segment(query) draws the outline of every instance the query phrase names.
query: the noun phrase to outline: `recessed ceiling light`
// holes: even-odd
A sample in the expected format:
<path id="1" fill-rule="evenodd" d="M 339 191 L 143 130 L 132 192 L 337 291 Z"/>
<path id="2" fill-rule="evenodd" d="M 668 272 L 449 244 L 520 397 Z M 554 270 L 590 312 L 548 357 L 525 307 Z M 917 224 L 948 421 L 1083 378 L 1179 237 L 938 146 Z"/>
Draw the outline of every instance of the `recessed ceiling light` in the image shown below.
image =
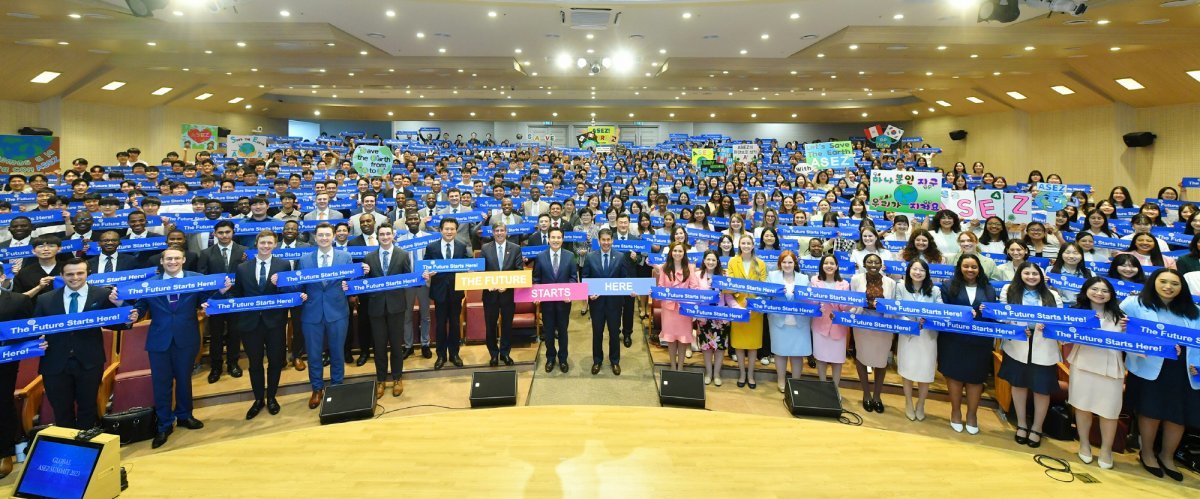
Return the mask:
<path id="1" fill-rule="evenodd" d="M 745 49 L 741 49 L 739 53 L 742 55 L 745 55 L 749 52 Z"/>
<path id="2" fill-rule="evenodd" d="M 190 68 L 188 68 L 184 67 L 186 68 L 181 68 L 183 72 L 184 71 L 186 72 L 190 71 Z"/>
<path id="3" fill-rule="evenodd" d="M 1032 46 L 1025 46 L 1024 49 L 1026 51 L 1031 51 L 1035 50 L 1036 47 Z"/>
<path id="4" fill-rule="evenodd" d="M 439 48 L 438 51 L 440 53 L 446 53 L 447 48 Z"/>
<path id="5" fill-rule="evenodd" d="M 791 118 L 797 118 L 798 114 L 796 113 L 792 113 L 791 116 Z"/>
<path id="6" fill-rule="evenodd" d="M 510 115 L 512 117 L 516 117 L 517 115 L 517 113 L 515 112 L 511 112 Z"/>
<path id="7" fill-rule="evenodd" d="M 320 73 L 326 73 L 326 69 L 322 68 L 318 70 Z"/>
<path id="8" fill-rule="evenodd" d="M 244 98 L 242 97 L 236 97 L 234 98 L 229 100 L 228 103 L 232 104 L 236 104 L 244 100 Z"/>
<path id="9" fill-rule="evenodd" d="M 394 116 L 394 112 L 390 111 L 388 111 L 387 114 L 390 118 L 390 116 Z"/>
<path id="10" fill-rule="evenodd" d="M 206 50 L 203 52 L 207 55 L 210 55 L 214 52 L 211 50 Z"/>
<path id="11" fill-rule="evenodd" d="M 919 114 L 919 111 L 914 109 L 914 110 L 911 111 L 912 114 L 915 115 Z"/>
<path id="12" fill-rule="evenodd" d="M 282 17 L 290 17 L 290 12 L 286 10 L 281 10 L 280 12 L 279 10 L 279 15 Z"/>
<path id="13" fill-rule="evenodd" d="M 978 54 L 972 54 L 971 53 L 970 58 L 974 59 L 979 57 Z"/>
<path id="14" fill-rule="evenodd" d="M 690 19 L 692 16 L 693 15 L 689 12 L 686 12 L 682 13 L 682 18 L 685 19 Z"/>
<path id="15" fill-rule="evenodd" d="M 864 113 L 861 113 L 861 116 L 865 118 L 869 116 L 870 115 L 866 112 L 862 112 Z"/>
<path id="16" fill-rule="evenodd" d="M 244 109 L 252 109 L 253 106 L 250 104 L 248 104 L 244 106 Z"/>
<path id="17" fill-rule="evenodd" d="M 714 118 L 716 117 L 716 113 L 710 113 L 710 118 Z"/>
<path id="18" fill-rule="evenodd" d="M 416 35 L 417 38 L 425 38 L 425 34 L 422 32 L 417 32 Z"/>
<path id="19" fill-rule="evenodd" d="M 1114 81 L 1128 90 L 1136 90 L 1145 88 L 1141 83 L 1136 80 L 1132 78 L 1122 78 Z"/>
<path id="20" fill-rule="evenodd" d="M 321 114 L 322 113 L 318 110 L 316 110 L 312 113 L 316 116 L 320 116 Z"/>
<path id="21" fill-rule="evenodd" d="M 1106 25 L 1110 23 L 1110 21 L 1106 19 L 1100 19 L 1096 21 L 1097 26 L 1098 25 Z"/>
<path id="22" fill-rule="evenodd" d="M 552 117 L 557 117 L 558 115 L 558 113 L 556 112 L 552 112 Z"/>
<path id="23" fill-rule="evenodd" d="M 1187 71 L 1186 74 L 1199 82 L 1200 82 L 1200 70 L 1194 70 L 1190 71 Z"/>
<path id="24" fill-rule="evenodd" d="M 363 56 L 368 55 L 368 51 L 364 50 L 363 50 L 359 52 L 361 56 L 362 54 Z"/>
<path id="25" fill-rule="evenodd" d="M 1050 88 L 1061 95 L 1069 95 L 1075 93 L 1071 88 L 1061 85 L 1057 85 Z"/>
<path id="26" fill-rule="evenodd" d="M 856 50 L 858 49 L 858 45 L 854 44 L 852 44 L 847 47 L 851 50 Z"/>
<path id="27" fill-rule="evenodd" d="M 387 10 L 384 14 L 388 17 L 394 17 L 396 16 L 396 12 L 393 10 Z"/>
<path id="28" fill-rule="evenodd" d="M 937 50 L 942 51 L 946 50 L 948 47 L 944 45 L 941 45 L 937 47 Z"/>
<path id="29" fill-rule="evenodd" d="M 432 117 L 436 115 L 435 114 L 434 112 L 430 112 L 429 111 L 428 116 Z"/>
<path id="30" fill-rule="evenodd" d="M 112 91 L 120 88 L 125 85 L 125 82 L 119 81 L 113 81 L 101 87 L 104 90 Z"/>
<path id="31" fill-rule="evenodd" d="M 951 107 L 952 105 L 948 102 L 944 100 L 940 100 L 936 101 L 937 104 L 943 107 Z"/>
<path id="32" fill-rule="evenodd" d="M 184 14 L 182 11 L 176 10 L 171 13 L 175 16 L 183 16 Z"/>
<path id="33" fill-rule="evenodd" d="M 675 113 L 669 113 L 669 117 L 672 118 L 676 117 L 675 116 Z"/>
<path id="34" fill-rule="evenodd" d="M 336 46 L 336 43 L 332 42 L 329 42 L 325 44 L 328 47 L 332 47 Z"/>
<path id="35" fill-rule="evenodd" d="M 236 46 L 245 48 L 244 47 L 246 46 L 246 43 L 242 41 L 238 41 L 240 42 L 236 42 Z"/>
<path id="36" fill-rule="evenodd" d="M 932 76 L 933 74 L 933 72 L 928 71 L 924 74 L 927 76 Z"/>
<path id="37" fill-rule="evenodd" d="M 927 109 L 929 110 L 927 111 L 931 112 L 935 112 L 935 108 L 931 107 Z"/>
<path id="38" fill-rule="evenodd" d="M 1114 46 L 1109 48 L 1109 50 L 1113 52 L 1116 52 L 1121 50 L 1121 47 L 1117 46 Z"/>
<path id="39" fill-rule="evenodd" d="M 766 40 L 770 38 L 769 34 L 765 33 L 764 33 L 759 37 L 763 40 Z"/>
<path id="40" fill-rule="evenodd" d="M 636 115 L 634 113 L 630 113 L 629 112 L 628 117 L 632 118 Z"/>
<path id="41" fill-rule="evenodd" d="M 83 16 L 77 13 L 70 13 L 72 14 L 68 14 L 68 17 L 72 19 L 81 19 L 82 17 Z"/>
<path id="42" fill-rule="evenodd" d="M 146 45 L 151 46 L 156 46 L 157 44 L 157 43 L 153 41 L 148 41 L 150 42 L 146 42 Z"/>
<path id="43" fill-rule="evenodd" d="M 753 118 L 757 118 L 757 113 L 751 113 L 750 117 Z"/>
<path id="44" fill-rule="evenodd" d="M 818 53 L 817 56 L 819 58 L 824 58 L 825 56 L 825 54 L 823 53 Z"/>
<path id="45" fill-rule="evenodd" d="M 586 37 L 586 39 L 590 40 L 594 39 L 594 34 L 592 33 L 587 33 L 585 37 Z"/>
<path id="46" fill-rule="evenodd" d="M 514 53 L 519 54 L 523 53 L 522 52 L 522 49 L 518 48 L 517 47 L 514 51 Z"/>
<path id="47" fill-rule="evenodd" d="M 166 94 L 172 91 L 174 89 L 171 87 L 162 87 L 152 92 L 152 95 L 161 96 Z"/>
<path id="48" fill-rule="evenodd" d="M 992 72 L 993 76 L 999 76 L 1003 73 L 996 71 L 998 72 Z"/>
<path id="49" fill-rule="evenodd" d="M 256 72 L 259 70 L 256 68 L 251 68 L 250 71 L 252 72 Z M 353 76 L 353 73 L 351 73 L 351 76 Z"/>
<path id="50" fill-rule="evenodd" d="M 1006 94 L 1016 100 L 1025 100 L 1026 98 L 1027 97 L 1019 92 L 1013 91 L 1006 92 Z"/>
<path id="51" fill-rule="evenodd" d="M 490 18 L 496 18 L 498 15 L 498 13 L 494 11 L 489 11 L 486 15 Z"/>
<path id="52" fill-rule="evenodd" d="M 965 98 L 968 101 L 976 104 L 980 104 L 983 103 L 983 100 L 973 96 Z"/>
<path id="53" fill-rule="evenodd" d="M 901 13 L 897 13 L 899 14 L 895 14 L 893 17 L 894 20 L 903 20 L 905 16 Z"/>
<path id="54" fill-rule="evenodd" d="M 48 83 L 59 77 L 61 73 L 49 71 L 44 71 L 32 79 L 31 82 L 36 83 Z"/>
<path id="55" fill-rule="evenodd" d="M 63 46 L 69 45 L 69 42 L 65 41 L 60 41 L 56 44 Z"/>
<path id="56" fill-rule="evenodd" d="M 668 52 L 667 51 L 664 47 L 664 49 L 660 49 L 659 52 L 660 54 L 664 55 Z"/>
<path id="57" fill-rule="evenodd" d="M 800 14 L 798 13 L 791 13 L 789 17 L 792 20 L 796 20 L 800 18 Z"/>

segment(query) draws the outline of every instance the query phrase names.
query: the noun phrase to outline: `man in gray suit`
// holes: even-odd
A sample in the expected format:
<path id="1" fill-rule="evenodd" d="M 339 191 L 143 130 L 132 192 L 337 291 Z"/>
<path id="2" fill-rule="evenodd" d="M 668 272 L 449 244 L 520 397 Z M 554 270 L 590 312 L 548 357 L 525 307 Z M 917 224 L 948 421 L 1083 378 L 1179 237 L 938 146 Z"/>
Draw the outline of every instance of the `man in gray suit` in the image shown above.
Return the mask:
<path id="1" fill-rule="evenodd" d="M 410 307 L 415 303 L 419 304 L 420 324 L 420 335 L 422 358 L 432 358 L 429 335 L 430 325 L 430 307 L 429 290 L 427 286 L 421 286 L 405 289 L 407 301 Z M 431 234 L 420 229 L 423 223 L 418 211 L 412 210 L 407 210 L 404 216 L 405 223 L 408 229 L 394 237 L 397 242 L 427 236 Z M 405 321 L 404 328 L 405 333 L 403 341 L 405 349 L 403 359 L 413 354 L 414 340 L 413 321 Z M 421 246 L 408 253 L 411 268 L 415 268 L 415 261 L 423 260 L 425 247 Z"/>
<path id="2" fill-rule="evenodd" d="M 530 199 L 525 201 L 522 205 L 521 213 L 524 218 L 535 218 L 541 215 L 549 213 L 549 203 L 541 200 L 541 190 L 537 187 L 531 187 L 529 194 Z"/>
<path id="3" fill-rule="evenodd" d="M 491 289 L 482 291 L 482 299 L 485 316 L 486 342 L 490 355 L 490 366 L 496 367 L 501 359 L 508 367 L 515 363 L 510 356 L 512 324 L 515 308 L 513 289 Z M 485 271 L 515 271 L 524 269 L 521 247 L 507 240 L 507 225 L 498 218 L 491 223 L 494 240 L 482 246 L 481 255 L 485 262 Z M 500 333 L 497 339 L 498 328 Z"/>

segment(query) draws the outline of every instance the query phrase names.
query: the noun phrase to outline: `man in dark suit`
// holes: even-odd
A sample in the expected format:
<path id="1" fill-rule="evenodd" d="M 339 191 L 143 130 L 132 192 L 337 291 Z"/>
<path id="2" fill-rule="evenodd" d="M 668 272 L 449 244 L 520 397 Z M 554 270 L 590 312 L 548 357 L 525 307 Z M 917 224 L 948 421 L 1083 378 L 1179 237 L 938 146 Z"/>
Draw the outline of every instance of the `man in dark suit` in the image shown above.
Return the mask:
<path id="1" fill-rule="evenodd" d="M 628 349 L 632 344 L 632 337 L 634 308 L 634 297 L 622 297 L 621 312 L 621 328 L 624 346 Z M 628 240 L 641 240 L 640 236 L 630 232 L 630 217 L 626 212 L 617 216 L 616 225 L 617 229 L 613 234 L 613 241 Z M 640 260 L 637 252 L 624 253 L 628 267 L 632 270 Z M 640 258 L 646 258 L 643 254 Z"/>
<path id="2" fill-rule="evenodd" d="M 235 378 L 242 377 L 242 371 L 238 364 L 240 356 L 240 342 L 237 337 L 237 332 L 230 327 L 231 314 L 221 314 L 208 318 L 210 372 L 207 379 L 211 385 L 221 378 L 223 362 L 228 364 L 228 372 Z M 247 248 L 233 240 L 235 227 L 232 221 L 221 220 L 214 228 L 216 243 L 199 253 L 198 272 L 205 275 L 228 274 L 233 273 L 238 264 L 245 261 Z"/>
<path id="3" fill-rule="evenodd" d="M 350 298 L 351 306 L 357 310 L 357 342 L 359 346 L 359 356 L 355 362 L 356 366 L 360 367 L 366 364 L 371 354 L 373 341 L 372 333 L 372 324 L 367 309 L 371 296 L 367 294 L 361 294 Z M 357 215 L 361 234 L 349 240 L 348 246 L 362 247 L 371 246 L 379 246 L 379 239 L 376 233 L 376 219 L 373 213 L 365 213 Z M 349 334 L 345 348 L 345 357 L 348 362 L 352 357 Z"/>
<path id="4" fill-rule="evenodd" d="M 97 396 L 106 359 L 101 327 L 45 335 L 48 348 L 38 367 L 44 380 L 47 397 L 53 409 L 56 425 L 68 428 L 89 429 L 98 424 Z M 87 285 L 88 269 L 86 260 L 74 258 L 64 263 L 62 275 L 65 287 L 48 292 L 38 300 L 33 315 L 39 317 L 73 314 L 113 308 L 109 289 Z"/>
<path id="5" fill-rule="evenodd" d="M 546 373 L 553 372 L 556 358 L 562 373 L 568 372 L 568 328 L 571 306 L 571 302 L 540 302 L 543 328 L 543 341 L 546 345 Z M 533 278 L 535 284 L 569 283 L 578 282 L 578 266 L 571 251 L 563 249 L 563 229 L 551 228 L 548 235 L 549 248 L 538 255 L 534 261 Z"/>
<path id="6" fill-rule="evenodd" d="M 512 323 L 515 309 L 513 289 L 491 289 L 483 291 L 482 295 L 485 317 L 486 343 L 490 354 L 490 366 L 496 367 L 501 359 L 508 367 L 515 363 L 510 356 Z M 498 216 L 492 224 L 493 241 L 482 245 L 481 254 L 485 262 L 485 271 L 513 271 L 524 270 L 520 246 L 507 240 L 507 226 Z"/>
<path id="7" fill-rule="evenodd" d="M 546 214 L 538 216 L 537 223 L 537 231 L 526 239 L 525 246 L 539 246 L 548 245 L 548 232 L 550 228 L 550 217 Z"/>
<path id="8" fill-rule="evenodd" d="M 152 448 L 158 448 L 165 444 L 177 421 L 179 426 L 190 429 L 203 429 L 203 423 L 193 417 L 191 375 L 193 364 L 200 347 L 200 338 L 197 311 L 202 310 L 213 292 L 203 291 L 145 298 L 135 301 L 136 319 L 150 314 L 152 319 L 145 346 L 149 356 L 156 413 L 158 420 L 157 432 L 152 442 Z M 170 247 L 162 252 L 163 273 L 150 279 L 152 281 L 198 277 L 202 274 L 183 270 L 185 254 L 179 247 Z M 112 298 L 117 305 L 116 294 L 114 289 Z"/>
<path id="9" fill-rule="evenodd" d="M 178 229 L 173 229 L 167 232 L 166 237 L 168 246 L 176 246 L 185 249 L 185 259 L 184 270 L 193 272 L 197 271 L 198 254 L 191 250 L 188 241 L 187 234 Z M 163 271 L 161 263 L 161 252 L 157 252 L 145 260 L 141 267 L 142 268 L 154 267 L 159 274 Z M 126 260 L 132 261 L 135 269 L 138 262 L 130 257 Z"/>
<path id="10" fill-rule="evenodd" d="M 367 304 L 366 311 L 371 323 L 370 329 L 374 345 L 376 376 L 376 399 L 383 397 L 389 375 L 388 364 L 390 358 L 391 368 L 392 395 L 398 398 L 403 392 L 403 371 L 404 349 L 403 345 L 404 325 L 409 321 L 412 307 L 408 301 L 405 288 L 373 293 Z M 408 253 L 394 245 L 395 232 L 392 226 L 386 223 L 375 229 L 378 240 L 379 249 L 366 255 L 363 262 L 365 277 L 372 278 L 411 273 L 412 269 Z"/>
<path id="11" fill-rule="evenodd" d="M 119 234 L 112 230 L 101 233 L 97 243 L 102 253 L 87 260 L 88 274 L 99 273 L 108 273 L 138 269 L 137 263 L 134 258 L 117 253 L 121 240 Z"/>
<path id="12" fill-rule="evenodd" d="M 247 420 L 254 419 L 265 406 L 271 415 L 279 414 L 281 408 L 276 398 L 281 372 L 285 364 L 285 332 L 288 309 L 279 308 L 233 314 L 231 325 L 243 342 L 249 362 L 249 377 L 255 400 L 245 416 Z M 257 256 L 241 263 L 235 269 L 236 278 L 230 287 L 221 291 L 227 298 L 262 296 L 293 292 L 294 288 L 281 288 L 277 286 L 277 273 L 290 270 L 289 261 L 271 257 L 279 236 L 268 230 L 263 230 L 256 237 Z M 264 355 L 267 361 L 267 369 L 264 374 L 263 363 Z"/>
<path id="13" fill-rule="evenodd" d="M 563 217 L 563 208 L 562 203 L 555 201 L 550 203 L 549 211 L 550 221 L 550 227 L 562 229 L 565 233 L 573 230 L 573 227 L 569 220 Z"/>
<path id="14" fill-rule="evenodd" d="M 289 362 L 298 371 L 305 371 L 308 367 L 302 357 L 305 353 L 305 344 L 299 318 L 303 305 L 290 310 L 289 317 L 292 333 Z M 284 249 L 311 247 L 311 244 L 300 240 L 299 223 L 294 220 L 287 220 L 284 225 L 282 236 L 277 248 Z M 290 266 L 289 270 L 296 270 L 297 260 L 287 261 Z"/>
<path id="15" fill-rule="evenodd" d="M 0 397 L 0 478 L 12 472 L 15 459 L 16 435 L 23 432 L 17 415 L 13 396 Z M 23 294 L 0 289 L 0 322 L 30 318 L 34 308 L 32 300 Z M 0 363 L 0 393 L 13 393 L 18 379 L 20 361 Z M 0 341 L 0 345 L 22 343 L 25 339 Z"/>
<path id="16" fill-rule="evenodd" d="M 56 259 L 61 246 L 61 239 L 51 234 L 33 237 L 32 242 L 35 258 L 24 261 L 14 277 L 12 287 L 13 291 L 23 293 L 36 301 L 39 296 L 52 290 L 54 277 L 61 274 L 61 263 Z"/>
<path id="17" fill-rule="evenodd" d="M 308 363 L 309 380 L 313 391 L 308 405 L 311 410 L 319 407 L 324 393 L 324 367 L 319 360 L 327 347 L 330 355 L 330 385 L 341 385 L 344 378 L 344 360 L 342 348 L 346 337 L 349 318 L 349 306 L 345 291 L 347 287 L 345 280 L 307 283 L 301 287 L 306 297 L 301 310 L 301 324 L 308 353 L 312 362 Z M 315 228 L 314 239 L 317 244 L 317 251 L 303 256 L 297 264 L 298 270 L 316 269 L 353 263 L 349 253 L 333 249 L 334 227 L 328 223 L 321 223 Z"/>
<path id="18" fill-rule="evenodd" d="M 614 375 L 620 375 L 620 312 L 625 296 L 605 296 L 591 295 L 590 300 L 592 335 L 593 364 L 591 372 L 595 376 L 601 369 L 604 354 L 603 339 L 606 325 L 609 337 L 609 359 Z M 612 230 L 605 228 L 599 231 L 597 237 L 601 251 L 590 253 L 585 260 L 582 272 L 583 278 L 603 278 L 626 279 L 634 276 L 623 253 L 612 249 Z"/>
<path id="19" fill-rule="evenodd" d="M 457 367 L 463 367 L 463 362 L 459 355 L 460 317 L 464 292 L 455 290 L 455 272 L 445 272 L 439 273 L 424 271 L 424 277 L 429 284 L 429 295 L 435 306 L 435 320 L 434 320 L 437 356 L 434 367 L 441 370 L 449 356 L 450 361 Z M 451 217 L 442 218 L 440 229 L 442 239 L 429 244 L 425 250 L 425 260 L 468 259 L 473 257 L 464 244 L 456 240 L 458 225 L 457 220 Z"/>

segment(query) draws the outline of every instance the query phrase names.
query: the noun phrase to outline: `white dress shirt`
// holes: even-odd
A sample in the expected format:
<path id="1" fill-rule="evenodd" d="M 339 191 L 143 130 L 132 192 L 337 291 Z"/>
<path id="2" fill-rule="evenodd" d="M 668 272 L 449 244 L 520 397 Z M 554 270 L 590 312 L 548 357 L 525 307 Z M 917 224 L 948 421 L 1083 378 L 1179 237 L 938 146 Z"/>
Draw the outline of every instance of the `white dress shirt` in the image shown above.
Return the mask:
<path id="1" fill-rule="evenodd" d="M 64 288 L 63 299 L 63 303 L 64 311 L 70 313 L 71 294 L 75 292 L 79 293 L 77 304 L 78 308 L 75 312 L 83 312 L 85 307 L 85 301 L 87 298 L 89 286 L 85 283 L 83 286 L 77 290 L 73 290 L 68 287 Z"/>

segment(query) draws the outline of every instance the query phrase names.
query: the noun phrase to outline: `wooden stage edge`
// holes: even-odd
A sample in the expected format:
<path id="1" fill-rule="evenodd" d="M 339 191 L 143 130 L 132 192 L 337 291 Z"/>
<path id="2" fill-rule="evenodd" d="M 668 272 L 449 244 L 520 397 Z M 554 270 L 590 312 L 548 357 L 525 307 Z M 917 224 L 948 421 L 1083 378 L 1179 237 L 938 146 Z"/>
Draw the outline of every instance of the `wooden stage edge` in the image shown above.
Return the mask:
<path id="1" fill-rule="evenodd" d="M 130 485 L 122 497 L 362 497 L 393 496 L 518 497 L 795 497 L 920 496 L 1017 497 L 1035 494 L 1060 494 L 1066 497 L 1194 497 L 1195 490 L 1147 476 L 1073 465 L 1098 479 L 1100 483 L 1061 483 L 1048 477 L 1030 454 L 941 438 L 844 425 L 832 421 L 783 418 L 687 409 L 595 406 L 530 406 L 450 412 L 368 420 L 215 442 L 126 460 Z"/>

